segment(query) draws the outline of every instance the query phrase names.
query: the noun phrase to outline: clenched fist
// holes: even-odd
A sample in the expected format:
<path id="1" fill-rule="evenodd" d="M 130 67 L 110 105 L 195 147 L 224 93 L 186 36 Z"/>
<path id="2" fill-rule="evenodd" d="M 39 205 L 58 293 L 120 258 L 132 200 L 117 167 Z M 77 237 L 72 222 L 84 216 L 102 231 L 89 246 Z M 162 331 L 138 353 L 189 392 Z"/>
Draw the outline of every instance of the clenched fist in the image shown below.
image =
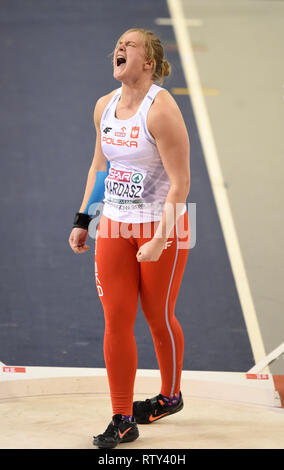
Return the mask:
<path id="1" fill-rule="evenodd" d="M 86 240 L 88 235 L 88 231 L 89 230 L 80 228 L 74 227 L 76 228 L 73 228 L 69 238 L 69 242 L 71 249 L 75 252 L 73 253 L 79 254 L 83 253 L 89 250 L 90 246 L 86 245 Z"/>

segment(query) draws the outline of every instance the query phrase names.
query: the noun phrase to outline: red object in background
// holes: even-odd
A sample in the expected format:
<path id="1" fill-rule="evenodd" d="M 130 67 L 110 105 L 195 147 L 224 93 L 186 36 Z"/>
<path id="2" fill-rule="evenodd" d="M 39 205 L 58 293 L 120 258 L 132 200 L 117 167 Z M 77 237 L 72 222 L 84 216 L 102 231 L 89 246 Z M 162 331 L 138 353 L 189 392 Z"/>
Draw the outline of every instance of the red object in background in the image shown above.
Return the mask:
<path id="1" fill-rule="evenodd" d="M 8 373 L 24 373 L 26 372 L 26 368 L 24 367 L 17 367 L 9 366 L 5 366 L 2 368 L 3 372 Z"/>

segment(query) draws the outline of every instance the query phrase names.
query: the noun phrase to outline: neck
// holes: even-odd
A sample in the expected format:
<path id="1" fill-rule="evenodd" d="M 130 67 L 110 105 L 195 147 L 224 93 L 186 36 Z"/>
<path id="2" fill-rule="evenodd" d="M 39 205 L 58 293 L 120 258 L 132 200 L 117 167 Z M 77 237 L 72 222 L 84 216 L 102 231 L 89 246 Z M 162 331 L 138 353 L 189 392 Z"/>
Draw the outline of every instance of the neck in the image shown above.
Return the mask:
<path id="1" fill-rule="evenodd" d="M 147 93 L 153 83 L 153 81 L 152 80 L 148 80 L 141 83 L 130 84 L 128 83 L 122 83 L 122 88 L 120 100 L 125 106 L 129 106 L 129 107 L 141 102 Z"/>

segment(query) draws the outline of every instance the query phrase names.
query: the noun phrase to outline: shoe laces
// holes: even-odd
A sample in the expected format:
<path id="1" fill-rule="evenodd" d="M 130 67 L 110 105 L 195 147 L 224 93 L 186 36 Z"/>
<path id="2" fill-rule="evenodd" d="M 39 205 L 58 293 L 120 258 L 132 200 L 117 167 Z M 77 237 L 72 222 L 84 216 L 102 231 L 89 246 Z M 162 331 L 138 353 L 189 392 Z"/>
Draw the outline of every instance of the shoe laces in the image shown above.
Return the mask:
<path id="1" fill-rule="evenodd" d="M 147 399 L 145 400 L 145 404 L 144 406 L 147 411 L 150 409 L 151 412 L 153 412 L 157 409 L 159 409 L 161 408 L 161 404 L 159 402 L 160 395 L 157 395 L 157 396 L 151 399 Z"/>

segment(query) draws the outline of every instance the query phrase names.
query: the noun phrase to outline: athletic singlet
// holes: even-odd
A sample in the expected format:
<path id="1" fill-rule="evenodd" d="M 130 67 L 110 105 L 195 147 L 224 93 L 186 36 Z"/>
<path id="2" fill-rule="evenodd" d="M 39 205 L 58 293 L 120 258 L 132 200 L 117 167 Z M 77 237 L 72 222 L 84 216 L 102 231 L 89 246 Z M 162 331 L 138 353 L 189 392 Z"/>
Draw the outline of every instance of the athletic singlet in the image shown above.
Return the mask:
<path id="1" fill-rule="evenodd" d="M 117 104 L 120 98 L 122 87 L 116 91 L 104 110 L 100 123 L 102 151 L 110 163 L 109 171 L 105 181 L 105 192 L 103 213 L 106 217 L 120 222 L 137 223 L 161 220 L 164 205 L 170 186 L 170 182 L 161 160 L 155 141 L 148 130 L 146 121 L 149 109 L 157 94 L 162 88 L 153 83 L 134 116 L 125 120 L 118 120 L 115 115 Z M 182 213 L 186 211 L 185 206 Z"/>

